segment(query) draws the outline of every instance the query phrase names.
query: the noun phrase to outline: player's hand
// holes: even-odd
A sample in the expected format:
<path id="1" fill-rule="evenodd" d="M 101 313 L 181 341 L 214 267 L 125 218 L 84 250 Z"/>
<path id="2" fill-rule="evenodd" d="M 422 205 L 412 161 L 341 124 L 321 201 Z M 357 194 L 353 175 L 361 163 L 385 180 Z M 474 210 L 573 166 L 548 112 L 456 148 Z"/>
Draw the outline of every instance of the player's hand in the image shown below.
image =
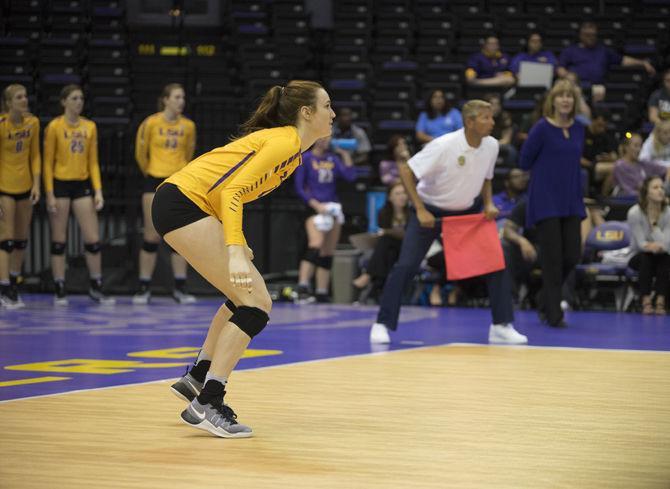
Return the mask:
<path id="1" fill-rule="evenodd" d="M 40 189 L 39 182 L 31 188 L 30 199 L 32 205 L 36 205 L 39 201 L 41 194 Z"/>
<path id="2" fill-rule="evenodd" d="M 251 268 L 249 260 L 247 257 L 245 247 L 240 245 L 228 245 L 229 261 L 229 278 L 231 285 L 237 288 L 243 289 L 250 293 L 251 293 L 252 289 Z"/>
<path id="3" fill-rule="evenodd" d="M 435 226 L 435 219 L 434 215 L 424 208 L 420 209 L 417 209 L 417 218 L 419 222 L 422 227 L 431 228 Z"/>
<path id="4" fill-rule="evenodd" d="M 52 214 L 55 214 L 57 210 L 56 204 L 56 200 L 55 196 L 53 192 L 49 192 L 46 196 L 47 206 L 47 211 Z"/>
<path id="5" fill-rule="evenodd" d="M 94 196 L 94 202 L 96 211 L 101 211 L 104 206 L 104 200 L 102 192 L 100 190 L 96 190 Z"/>
<path id="6" fill-rule="evenodd" d="M 492 204 L 488 204 L 484 209 L 484 214 L 486 219 L 490 220 L 494 220 L 498 215 L 499 214 L 499 210 L 496 206 Z"/>

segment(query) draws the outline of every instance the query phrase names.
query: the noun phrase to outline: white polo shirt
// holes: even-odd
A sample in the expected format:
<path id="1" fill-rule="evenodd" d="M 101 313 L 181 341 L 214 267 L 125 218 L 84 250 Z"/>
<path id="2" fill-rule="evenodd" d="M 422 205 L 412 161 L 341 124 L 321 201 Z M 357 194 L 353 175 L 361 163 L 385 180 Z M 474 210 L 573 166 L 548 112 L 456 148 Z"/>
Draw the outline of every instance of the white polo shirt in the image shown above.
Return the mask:
<path id="1" fill-rule="evenodd" d="M 484 181 L 493 179 L 495 165 L 499 149 L 498 141 L 490 136 L 485 137 L 478 148 L 469 147 L 463 129 L 460 130 L 435 138 L 409 160 L 408 164 L 418 180 L 417 193 L 424 203 L 446 210 L 463 210 L 472 206 L 476 197 L 480 194 Z"/>

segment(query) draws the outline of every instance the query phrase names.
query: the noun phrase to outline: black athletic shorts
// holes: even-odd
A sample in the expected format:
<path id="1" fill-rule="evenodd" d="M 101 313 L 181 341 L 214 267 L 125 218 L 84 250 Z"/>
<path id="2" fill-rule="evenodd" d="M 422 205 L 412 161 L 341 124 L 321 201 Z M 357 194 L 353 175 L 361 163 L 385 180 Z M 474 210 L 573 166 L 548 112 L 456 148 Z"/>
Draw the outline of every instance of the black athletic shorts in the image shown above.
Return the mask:
<path id="1" fill-rule="evenodd" d="M 158 187 L 166 178 L 160 177 L 154 177 L 150 175 L 146 175 L 143 181 L 142 193 L 155 193 Z"/>
<path id="2" fill-rule="evenodd" d="M 13 198 L 15 201 L 19 201 L 27 199 L 29 199 L 31 194 L 31 191 L 29 191 L 21 193 L 12 193 L 0 191 L 0 196 L 5 196 Z"/>
<path id="3" fill-rule="evenodd" d="M 176 185 L 170 183 L 166 183 L 156 190 L 152 205 L 152 218 L 154 226 L 161 237 L 172 231 L 202 219 L 209 216 L 194 203 L 183 194 Z"/>
<path id="4" fill-rule="evenodd" d="M 91 185 L 89 180 L 62 180 L 54 179 L 54 194 L 56 198 L 68 198 L 73 200 L 85 197 L 92 197 L 93 193 Z"/>

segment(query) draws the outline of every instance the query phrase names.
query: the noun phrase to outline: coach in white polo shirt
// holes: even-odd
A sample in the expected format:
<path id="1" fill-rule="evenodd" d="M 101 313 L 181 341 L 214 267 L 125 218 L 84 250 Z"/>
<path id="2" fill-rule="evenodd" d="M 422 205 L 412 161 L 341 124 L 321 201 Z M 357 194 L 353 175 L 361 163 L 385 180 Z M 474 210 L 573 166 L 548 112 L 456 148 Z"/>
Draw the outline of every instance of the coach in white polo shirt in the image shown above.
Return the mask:
<path id="1" fill-rule="evenodd" d="M 399 166 L 401 179 L 410 197 L 413 207 L 405 234 L 399 258 L 387 278 L 381 297 L 377 320 L 370 331 L 370 342 L 375 343 L 390 343 L 389 330 L 396 331 L 403 292 L 408 283 L 418 271 L 421 263 L 432 242 L 441 235 L 441 217 L 484 212 L 487 218 L 494 219 L 499 212 L 493 203 L 491 182 L 499 148 L 497 140 L 490 136 L 494 123 L 490 104 L 480 100 L 471 100 L 461 108 L 465 128 L 434 139 L 408 161 L 409 153 L 405 154 Z M 513 328 L 513 307 L 510 280 L 506 269 L 486 275 L 493 320 L 489 330 L 489 342 L 519 344 L 527 343 L 527 338 Z"/>

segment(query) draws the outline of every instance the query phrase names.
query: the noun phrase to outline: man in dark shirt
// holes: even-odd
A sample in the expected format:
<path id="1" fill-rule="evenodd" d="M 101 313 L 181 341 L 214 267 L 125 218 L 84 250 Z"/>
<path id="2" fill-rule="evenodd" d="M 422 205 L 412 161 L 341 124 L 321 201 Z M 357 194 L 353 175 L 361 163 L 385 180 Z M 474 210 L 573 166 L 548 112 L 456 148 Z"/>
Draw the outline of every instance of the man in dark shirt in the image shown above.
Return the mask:
<path id="1" fill-rule="evenodd" d="M 516 80 L 510 70 L 510 60 L 508 55 L 500 51 L 499 39 L 495 36 L 491 35 L 486 37 L 481 51 L 470 56 L 465 74 L 467 82 L 470 84 L 480 86 L 513 86 Z"/>
<path id="2" fill-rule="evenodd" d="M 527 200 L 523 197 L 515 206 L 504 222 L 502 242 L 506 266 L 512 279 L 513 295 L 518 300 L 520 286 L 525 285 L 530 292 L 531 289 L 531 273 L 534 268 L 539 268 L 537 240 L 536 232 L 534 228 L 529 229 L 525 228 Z"/>
<path id="3" fill-rule="evenodd" d="M 584 22 L 579 28 L 579 43 L 569 46 L 561 52 L 557 73 L 560 78 L 570 77 L 574 80 L 576 74 L 580 81 L 590 84 L 602 84 L 605 80 L 608 69 L 611 65 L 634 66 L 642 66 L 652 77 L 655 73 L 655 69 L 647 60 L 641 60 L 628 56 L 623 56 L 598 41 L 596 24 L 592 22 Z"/>
<path id="4" fill-rule="evenodd" d="M 670 67 L 664 71 L 662 78 L 662 83 L 661 87 L 652 93 L 648 102 L 648 120 L 654 124 L 661 122 L 659 121 L 670 119 Z"/>
<path id="5" fill-rule="evenodd" d="M 587 170 L 589 177 L 589 192 L 590 196 L 594 196 L 601 190 L 597 187 L 603 182 L 607 185 L 611 185 L 614 165 L 617 159 L 617 142 L 613 135 L 607 128 L 609 115 L 604 109 L 597 108 L 592 111 L 591 124 L 586 128 L 584 148 L 581 163 L 582 167 Z"/>

